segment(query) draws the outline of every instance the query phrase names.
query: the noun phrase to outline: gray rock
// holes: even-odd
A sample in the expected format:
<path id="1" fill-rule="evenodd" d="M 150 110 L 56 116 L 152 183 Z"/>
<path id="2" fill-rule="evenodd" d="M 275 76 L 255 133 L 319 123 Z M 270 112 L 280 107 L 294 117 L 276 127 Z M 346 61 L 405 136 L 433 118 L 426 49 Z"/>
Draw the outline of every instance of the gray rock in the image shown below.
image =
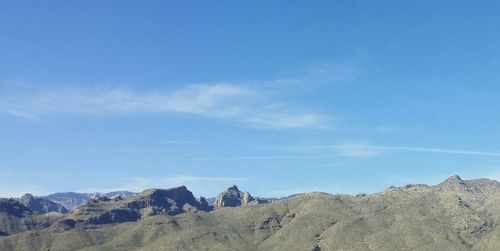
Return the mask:
<path id="1" fill-rule="evenodd" d="M 134 221 L 140 219 L 140 214 L 136 211 L 132 209 L 120 208 L 116 209 L 112 209 L 100 215 L 88 218 L 85 222 L 85 223 L 90 224 L 103 224 L 120 223 Z"/>
<path id="2" fill-rule="evenodd" d="M 252 204 L 266 203 L 268 201 L 261 199 L 252 197 L 248 192 L 244 192 L 240 191 L 236 185 L 232 185 L 234 186 L 228 188 L 225 192 L 220 193 L 216 198 L 214 202 L 214 208 L 229 207 L 235 207 L 247 205 Z"/>

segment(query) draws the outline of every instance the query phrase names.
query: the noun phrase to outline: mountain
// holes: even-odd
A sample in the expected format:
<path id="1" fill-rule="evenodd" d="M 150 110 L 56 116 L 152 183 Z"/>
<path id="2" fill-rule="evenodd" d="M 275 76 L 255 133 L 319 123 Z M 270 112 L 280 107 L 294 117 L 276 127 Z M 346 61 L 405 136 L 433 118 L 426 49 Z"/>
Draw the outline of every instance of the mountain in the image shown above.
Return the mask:
<path id="1" fill-rule="evenodd" d="M 463 180 L 457 176 L 453 176 L 437 185 L 412 184 L 402 187 L 391 187 L 378 194 L 334 195 L 317 192 L 300 194 L 270 203 L 244 203 L 250 199 L 234 187 L 222 193 L 240 200 L 242 206 L 207 208 L 206 200 L 198 199 L 185 187 L 166 189 L 151 189 L 127 198 L 118 197 L 94 199 L 64 215 L 36 214 L 17 201 L 5 199 L 0 200 L 0 250 L 207 250 L 426 250 L 497 250 L 500 246 L 500 183 L 486 179 Z M 224 202 L 231 201 L 220 198 Z"/>
<path id="2" fill-rule="evenodd" d="M 65 207 L 51 200 L 45 198 L 35 197 L 28 193 L 24 195 L 19 199 L 21 203 L 32 211 L 36 213 L 45 213 L 54 212 L 63 213 L 67 213 L 68 211 Z"/>
<path id="3" fill-rule="evenodd" d="M 68 209 L 71 210 L 91 200 L 92 199 L 96 199 L 102 197 L 106 197 L 110 198 L 118 196 L 127 197 L 135 195 L 136 194 L 131 192 L 125 191 L 114 191 L 116 192 L 100 193 L 84 193 L 68 192 L 56 193 L 41 197 L 41 198 L 45 198 L 58 203 Z"/>
<path id="4" fill-rule="evenodd" d="M 34 214 L 30 209 L 17 200 L 12 198 L 8 199 L 0 198 L 0 236 L 8 236 L 9 234 L 21 232 L 37 228 L 37 226 L 44 221 L 45 216 L 41 215 Z M 0 244 L 0 250 L 5 250 L 4 245 Z"/>
<path id="5" fill-rule="evenodd" d="M 203 198 L 197 200 L 189 190 L 184 186 L 168 189 L 149 189 L 135 196 L 124 198 L 119 196 L 112 199 L 105 197 L 101 197 L 97 199 L 93 199 L 87 203 L 73 210 L 66 218 L 67 219 L 86 224 L 101 224 L 118 223 L 138 220 L 145 217 L 157 215 L 175 215 L 190 211 L 196 212 L 199 211 L 207 211 L 211 209 Z"/>
<path id="6" fill-rule="evenodd" d="M 240 191 L 236 185 L 232 186 L 225 191 L 221 193 L 215 198 L 214 203 L 214 208 L 228 207 L 232 207 L 243 206 L 251 204 L 267 203 L 268 201 L 257 198 L 252 197 L 249 192 L 244 192 Z"/>

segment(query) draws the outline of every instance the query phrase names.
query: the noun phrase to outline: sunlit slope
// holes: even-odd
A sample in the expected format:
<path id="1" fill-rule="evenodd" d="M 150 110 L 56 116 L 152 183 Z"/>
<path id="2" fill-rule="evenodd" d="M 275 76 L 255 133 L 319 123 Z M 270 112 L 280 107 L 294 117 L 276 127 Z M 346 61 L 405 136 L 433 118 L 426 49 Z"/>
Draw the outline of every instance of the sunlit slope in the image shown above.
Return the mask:
<path id="1" fill-rule="evenodd" d="M 52 227 L 19 233 L 0 238 L 0 246 L 6 250 L 210 250 L 426 250 L 497 250 L 500 246 L 500 229 L 497 225 L 500 217 L 500 187 L 497 182 L 483 179 L 478 180 L 462 181 L 459 177 L 452 177 L 437 186 L 413 185 L 400 188 L 389 188 L 383 192 L 371 195 L 350 196 L 319 193 L 308 193 L 272 203 L 230 208 L 222 208 L 209 212 L 189 211 L 176 215 L 157 215 L 144 217 L 137 221 L 111 224 L 91 225 L 82 225 L 70 230 L 63 230 Z"/>

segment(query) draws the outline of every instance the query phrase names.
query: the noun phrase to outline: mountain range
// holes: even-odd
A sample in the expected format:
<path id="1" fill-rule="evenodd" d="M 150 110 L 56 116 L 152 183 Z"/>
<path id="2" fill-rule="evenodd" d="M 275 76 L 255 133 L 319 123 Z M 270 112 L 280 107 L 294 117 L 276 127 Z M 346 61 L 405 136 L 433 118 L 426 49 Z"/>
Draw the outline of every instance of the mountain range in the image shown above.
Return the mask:
<path id="1" fill-rule="evenodd" d="M 98 192 L 90 193 L 86 193 L 68 192 L 56 193 L 40 197 L 43 198 L 48 199 L 57 203 L 58 203 L 68 209 L 71 210 L 93 199 L 97 199 L 103 197 L 112 198 L 116 196 L 128 197 L 137 194 L 132 192 L 126 191 L 115 191 L 113 192 L 102 193 Z"/>
<path id="2" fill-rule="evenodd" d="M 401 187 L 390 187 L 382 192 L 355 196 L 317 192 L 301 194 L 273 201 L 256 198 L 234 186 L 218 195 L 211 206 L 205 198 L 197 198 L 184 186 L 168 189 L 150 189 L 127 197 L 118 195 L 113 197 L 98 196 L 67 212 L 54 210 L 48 213 L 33 210 L 20 199 L 0 199 L 0 250 L 313 250 L 500 250 L 500 185 L 497 181 L 486 179 L 463 180 L 458 176 L 452 176 L 437 185 L 412 184 Z M 42 198 L 46 209 L 51 205 L 46 203 L 47 198 Z"/>

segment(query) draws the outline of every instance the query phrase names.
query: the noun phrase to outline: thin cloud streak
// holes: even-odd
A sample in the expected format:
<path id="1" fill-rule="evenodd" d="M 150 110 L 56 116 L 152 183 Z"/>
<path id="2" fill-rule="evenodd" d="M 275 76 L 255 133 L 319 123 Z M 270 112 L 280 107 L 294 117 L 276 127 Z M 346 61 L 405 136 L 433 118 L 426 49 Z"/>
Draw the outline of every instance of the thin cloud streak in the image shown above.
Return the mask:
<path id="1" fill-rule="evenodd" d="M 335 151 L 341 155 L 353 157 L 372 157 L 382 155 L 387 153 L 396 152 L 411 152 L 434 153 L 466 155 L 479 156 L 500 157 L 500 152 L 478 151 L 469 150 L 451 149 L 438 148 L 418 147 L 394 146 L 363 145 L 363 144 L 355 145 L 357 144 L 352 144 L 348 145 L 335 145 L 331 146 Z"/>
<path id="2" fill-rule="evenodd" d="M 479 156 L 500 157 L 500 152 L 478 151 L 453 149 L 418 147 L 392 146 L 386 146 L 362 144 L 338 144 L 334 145 L 320 145 L 316 146 L 310 145 L 300 146 L 284 146 L 245 148 L 238 148 L 238 150 L 257 150 L 297 152 L 302 152 L 302 155 L 261 155 L 239 156 L 209 156 L 205 157 L 201 156 L 185 157 L 173 157 L 168 159 L 183 160 L 247 160 L 270 159 L 303 159 L 326 158 L 333 158 L 337 156 L 365 158 L 374 157 L 395 152 L 411 152 L 434 153 Z M 161 148 L 156 149 L 133 149 L 111 150 L 55 150 L 39 151 L 17 152 L 3 152 L 7 154 L 100 154 L 157 153 L 182 152 L 186 153 L 215 152 L 227 152 L 229 149 L 205 148 L 173 148 L 169 149 Z M 322 150 L 322 154 L 306 154 L 316 151 Z"/>
<path id="3" fill-rule="evenodd" d="M 0 93 L 0 113 L 22 118 L 36 118 L 68 114 L 109 116 L 114 115 L 178 113 L 205 117 L 235 120 L 260 127 L 273 128 L 327 128 L 328 116 L 298 108 L 292 105 L 279 105 L 263 92 L 251 87 L 242 85 L 220 83 L 218 84 L 198 84 L 188 85 L 174 91 L 166 92 L 140 92 L 125 87 L 115 88 L 98 87 L 90 88 L 63 88 L 40 91 L 11 91 Z"/>

